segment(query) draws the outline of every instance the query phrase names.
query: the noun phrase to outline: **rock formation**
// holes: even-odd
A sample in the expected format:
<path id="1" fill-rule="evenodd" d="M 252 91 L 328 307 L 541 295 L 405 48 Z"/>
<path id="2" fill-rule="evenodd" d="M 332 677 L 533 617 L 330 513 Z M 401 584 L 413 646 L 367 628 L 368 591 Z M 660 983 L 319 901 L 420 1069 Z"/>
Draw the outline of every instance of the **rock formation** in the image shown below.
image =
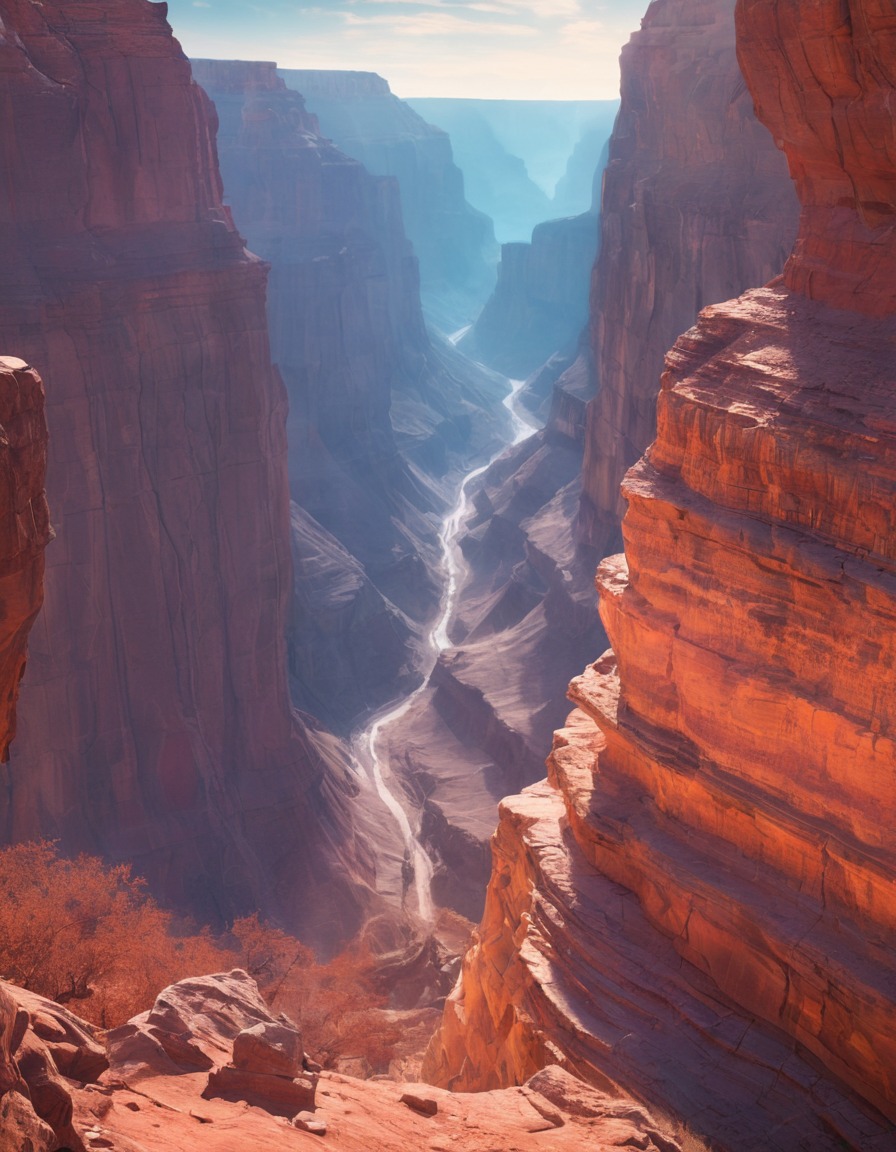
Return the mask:
<path id="1" fill-rule="evenodd" d="M 338 148 L 364 165 L 372 174 L 395 177 L 400 187 L 403 221 L 420 262 L 421 288 L 427 313 L 447 332 L 469 321 L 494 284 L 494 263 L 497 251 L 490 219 L 470 206 L 464 198 L 464 178 L 454 161 L 447 133 L 427 122 L 391 92 L 387 81 L 375 73 L 284 69 L 279 72 L 289 86 L 304 95 L 309 110 L 318 117 L 323 133 L 334 141 Z"/>
<path id="2" fill-rule="evenodd" d="M 48 555 L 45 609 L 35 630 L 19 708 L 19 735 L 0 790 L 0 828 L 6 841 L 58 836 L 67 851 L 87 850 L 133 862 L 164 901 L 219 923 L 234 912 L 259 907 L 332 941 L 354 926 L 360 913 L 348 876 L 365 877 L 348 841 L 349 774 L 317 732 L 303 729 L 289 708 L 284 635 L 291 584 L 284 392 L 270 361 L 264 307 L 265 267 L 247 252 L 222 203 L 210 108 L 165 20 L 165 7 L 142 0 L 4 4 L 0 80 L 5 125 L 0 168 L 0 343 L 38 367 L 49 383 L 47 416 L 54 447 L 47 484 L 58 537 Z M 315 905 L 318 883 L 335 880 L 341 899 Z"/>
<path id="3" fill-rule="evenodd" d="M 162 991 L 152 1010 L 109 1034 L 109 1061 L 87 1029 L 59 1005 L 0 983 L 0 1152 L 100 1152 L 169 1152 L 173 1148 L 220 1152 L 250 1147 L 254 1152 L 277 1152 L 285 1146 L 313 1147 L 284 1125 L 288 1115 L 295 1129 L 327 1136 L 326 1146 L 341 1152 L 402 1152 L 409 1148 L 452 1148 L 464 1152 L 501 1147 L 538 1152 L 548 1132 L 551 1146 L 566 1152 L 588 1147 L 637 1147 L 648 1152 L 681 1152 L 673 1127 L 627 1098 L 602 1093 L 555 1067 L 545 1069 L 522 1087 L 461 1098 L 423 1084 L 363 1081 L 333 1073 L 307 1072 L 297 1031 L 285 1018 L 272 1018 L 253 981 L 242 971 L 184 980 Z M 43 1077 L 24 1079 L 19 1067 L 39 1053 Z M 85 1054 L 79 1066 L 63 1055 L 67 1048 Z M 37 1114 L 50 1111 L 55 1101 L 55 1129 Z M 291 1099 L 303 1100 L 293 1114 Z"/>
<path id="4" fill-rule="evenodd" d="M 17 357 L 0 356 L 0 619 L 0 756 L 5 763 L 16 732 L 16 708 L 20 682 L 25 669 L 28 634 L 43 602 L 44 550 L 52 535 L 44 489 L 48 437 L 44 409 L 44 388 L 37 373 Z M 20 1152 L 30 1146 L 56 1144 L 54 1124 L 60 1133 L 66 1133 L 72 1112 L 59 1092 L 48 1052 L 33 1036 L 22 1051 L 30 1016 L 0 985 L 0 1152 Z M 90 1063 L 91 1038 L 79 1030 L 79 1038 L 86 1042 L 76 1057 L 74 1046 L 59 1052 L 65 1069 Z M 52 1028 L 53 1040 L 67 1044 L 74 1038 L 64 1023 Z"/>
<path id="5" fill-rule="evenodd" d="M 9 747 L 16 733 L 16 708 L 20 682 L 25 670 L 27 637 L 43 601 L 44 549 L 52 535 L 44 487 L 47 459 L 47 430 L 44 412 L 44 391 L 39 375 L 22 361 L 12 356 L 0 356 L 0 605 L 0 761 L 9 761 Z"/>
<path id="6" fill-rule="evenodd" d="M 733 4 L 728 0 L 654 0 L 621 56 L 621 106 L 612 138 L 603 188 L 600 255 L 594 272 L 591 326 L 599 393 L 589 408 L 578 541 L 600 557 L 621 547 L 619 525 L 624 508 L 618 491 L 624 475 L 654 437 L 657 386 L 665 352 L 680 333 L 693 324 L 701 308 L 762 284 L 780 271 L 796 232 L 797 204 L 783 160 L 755 115 L 734 55 Z"/>
<path id="7" fill-rule="evenodd" d="M 682 1118 L 717 1149 L 889 1149 L 896 1138 L 893 788 L 894 487 L 896 483 L 896 404 L 891 383 L 896 332 L 887 267 L 896 256 L 896 138 L 888 108 L 894 96 L 890 14 L 874 3 L 856 5 L 849 21 L 835 2 L 807 6 L 792 0 L 738 0 L 738 53 L 761 117 L 786 150 L 803 206 L 799 237 L 782 279 L 706 310 L 666 357 L 655 444 L 626 477 L 625 555 L 606 560 L 599 570 L 602 618 L 614 647 L 571 686 L 578 709 L 555 739 L 548 781 L 505 803 L 498 832 L 486 914 L 427 1067 L 437 1081 L 470 1088 L 517 1081 L 545 1062 L 559 1060 L 601 1084 L 613 1082 Z"/>
<path id="8" fill-rule="evenodd" d="M 271 262 L 268 307 L 273 355 L 283 376 L 289 399 L 288 432 L 296 579 L 289 653 L 297 704 L 341 729 L 412 686 L 415 663 L 411 641 L 435 612 L 439 601 L 441 552 L 435 523 L 451 478 L 475 456 L 499 445 L 499 381 L 431 343 L 421 313 L 417 264 L 403 230 L 398 190 L 394 180 L 373 176 L 322 137 L 300 94 L 288 89 L 270 62 L 195 60 L 194 76 L 214 100 L 219 119 L 218 147 L 226 197 L 254 252 Z"/>
<path id="9" fill-rule="evenodd" d="M 61 1147 L 73 1152 L 87 1152 L 76 1121 L 73 1091 L 76 1085 L 95 1084 L 109 1066 L 103 1046 L 98 1041 L 92 1029 L 62 1006 L 11 985 L 0 984 L 0 1152 L 49 1152 Z"/>

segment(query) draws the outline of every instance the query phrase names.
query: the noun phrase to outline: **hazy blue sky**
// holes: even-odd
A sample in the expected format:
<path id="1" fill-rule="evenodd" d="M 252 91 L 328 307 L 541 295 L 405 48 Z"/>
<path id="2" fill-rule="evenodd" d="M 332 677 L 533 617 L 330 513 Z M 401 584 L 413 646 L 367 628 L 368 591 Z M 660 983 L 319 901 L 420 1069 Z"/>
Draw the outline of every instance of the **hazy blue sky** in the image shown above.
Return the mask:
<path id="1" fill-rule="evenodd" d="M 567 99 L 610 98 L 618 95 L 618 53 L 648 7 L 646 0 L 362 0 L 169 0 L 169 20 L 188 55 L 275 60 L 283 67 L 374 70 L 385 76 L 399 96 L 457 96 L 526 99 Z"/>

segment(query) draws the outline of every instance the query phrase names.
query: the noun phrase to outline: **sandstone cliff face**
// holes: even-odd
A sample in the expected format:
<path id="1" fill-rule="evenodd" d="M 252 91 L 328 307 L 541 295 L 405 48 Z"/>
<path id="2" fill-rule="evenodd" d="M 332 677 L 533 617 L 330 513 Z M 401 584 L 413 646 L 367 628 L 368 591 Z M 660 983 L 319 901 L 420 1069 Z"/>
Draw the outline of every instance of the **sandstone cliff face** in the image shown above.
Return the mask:
<path id="1" fill-rule="evenodd" d="M 594 270 L 591 329 L 599 383 L 597 396 L 589 410 L 578 539 L 601 556 L 620 547 L 619 525 L 624 508 L 618 490 L 624 474 L 654 438 L 657 386 L 665 352 L 680 333 L 692 325 L 701 307 L 762 284 L 780 271 L 795 234 L 797 205 L 783 159 L 755 115 L 735 58 L 733 4 L 728 0 L 655 0 L 622 54 L 621 106 L 611 142 L 603 190 L 600 257 Z"/>
<path id="2" fill-rule="evenodd" d="M 25 671 L 27 637 L 43 602 L 44 550 L 52 535 L 44 487 L 47 459 L 47 433 L 42 382 L 36 372 L 18 358 L 0 356 L 0 605 L 0 761 L 9 761 L 9 747 L 16 733 L 16 708 L 20 681 Z"/>
<path id="3" fill-rule="evenodd" d="M 164 7 L 139 0 L 32 4 L 14 0 L 4 6 L 0 90 L 4 124 L 0 170 L 0 345 L 15 349 L 51 381 L 46 414 L 54 444 L 48 486 L 58 537 L 48 556 L 45 611 L 35 632 L 21 698 L 19 738 L 3 778 L 0 823 L 5 840 L 58 836 L 67 850 L 85 849 L 133 862 L 162 899 L 216 921 L 256 905 L 312 929 L 320 923 L 311 893 L 344 842 L 348 786 L 289 710 L 283 633 L 291 584 L 283 388 L 270 363 L 264 308 L 265 266 L 247 253 L 223 206 L 208 104 L 165 21 Z M 319 930 L 337 936 L 352 923 L 358 906 L 347 894 L 344 921 Z M 328 820 L 328 847 L 315 828 Z"/>
<path id="4" fill-rule="evenodd" d="M 423 120 L 410 106 L 393 95 L 386 80 L 374 73 L 285 69 L 280 71 L 289 86 L 302 93 L 311 111 L 318 117 L 322 130 L 343 152 L 359 161 L 373 174 L 397 178 L 400 189 L 403 219 L 420 264 L 421 286 L 427 311 L 448 332 L 468 321 L 488 294 L 494 282 L 494 263 L 498 253 L 490 219 L 465 201 L 463 175 L 453 162 L 451 144 L 446 133 Z"/>
<path id="5" fill-rule="evenodd" d="M 605 560 L 598 574 L 603 616 L 612 651 L 572 684 L 571 697 L 580 708 L 556 737 L 547 782 L 506 804 L 496 841 L 487 911 L 427 1070 L 440 1081 L 470 1087 L 521 1077 L 543 1060 L 558 1058 L 600 1083 L 607 1076 L 640 1096 L 663 1103 L 710 1140 L 714 1149 L 888 1149 L 896 1138 L 892 638 L 896 619 L 892 494 L 896 484 L 896 402 L 891 389 L 896 323 L 884 312 L 873 276 L 852 275 L 854 258 L 865 270 L 892 259 L 896 164 L 875 177 L 875 209 L 867 208 L 868 155 L 834 138 L 825 125 L 848 120 L 854 140 L 882 140 L 875 161 L 886 170 L 893 127 L 884 111 L 895 94 L 887 73 L 889 16 L 871 3 L 843 23 L 840 5 L 739 0 L 739 56 L 774 136 L 783 139 L 806 207 L 787 277 L 704 312 L 667 356 L 658 408 L 658 436 L 647 455 L 626 477 L 625 555 Z M 837 186 L 843 229 L 816 237 L 818 190 L 840 169 L 851 183 Z M 814 275 L 825 244 L 833 271 Z M 803 129 L 790 116 L 805 108 Z"/>

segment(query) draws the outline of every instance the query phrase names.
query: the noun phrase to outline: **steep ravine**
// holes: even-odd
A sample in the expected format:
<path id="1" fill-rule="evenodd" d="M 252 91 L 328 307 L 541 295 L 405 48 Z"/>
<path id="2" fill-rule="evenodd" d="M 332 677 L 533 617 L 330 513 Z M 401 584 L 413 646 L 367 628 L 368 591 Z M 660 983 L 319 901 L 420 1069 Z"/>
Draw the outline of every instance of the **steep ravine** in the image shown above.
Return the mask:
<path id="1" fill-rule="evenodd" d="M 803 208 L 798 239 L 782 276 L 733 300 L 707 308 L 667 353 L 658 404 L 656 441 L 625 477 L 624 554 L 605 559 L 598 572 L 602 618 L 613 646 L 570 686 L 576 710 L 555 737 L 547 780 L 502 804 L 485 914 L 423 1071 L 439 1083 L 469 1090 L 522 1081 L 537 1067 L 555 1060 L 600 1085 L 614 1084 L 674 1114 L 719 1152 L 757 1149 L 883 1152 L 896 1141 L 896 1035 L 893 640 L 896 622 L 893 510 L 896 410 L 891 381 L 896 332 L 892 306 L 896 177 L 890 13 L 873 3 L 857 5 L 849 23 L 836 3 L 807 5 L 794 0 L 738 0 L 738 54 L 761 118 L 785 150 Z"/>
<path id="2" fill-rule="evenodd" d="M 781 268 L 796 227 L 797 204 L 783 158 L 754 114 L 736 61 L 732 5 L 726 0 L 657 0 L 623 52 L 622 101 L 603 182 L 600 255 L 595 266 L 588 335 L 584 345 L 550 361 L 528 381 L 524 401 L 546 415 L 545 428 L 501 459 L 484 475 L 463 547 L 472 569 L 452 636 L 456 646 L 439 663 L 430 688 L 396 728 L 392 753 L 425 801 L 425 834 L 438 861 L 434 882 L 438 898 L 476 919 L 481 913 L 495 803 L 540 778 L 552 731 L 564 723 L 566 684 L 606 643 L 595 605 L 593 570 L 607 548 L 617 548 L 621 504 L 613 486 L 653 436 L 655 401 L 664 350 L 696 317 L 699 306 L 762 283 Z M 560 299 L 556 286 L 573 275 L 563 222 L 540 236 L 537 266 L 551 272 L 531 300 L 524 279 L 510 282 L 506 318 L 524 326 L 540 293 Z M 598 485 L 606 496 L 599 528 L 580 511 L 596 499 Z M 503 342 L 521 330 L 501 324 L 492 334 Z"/>

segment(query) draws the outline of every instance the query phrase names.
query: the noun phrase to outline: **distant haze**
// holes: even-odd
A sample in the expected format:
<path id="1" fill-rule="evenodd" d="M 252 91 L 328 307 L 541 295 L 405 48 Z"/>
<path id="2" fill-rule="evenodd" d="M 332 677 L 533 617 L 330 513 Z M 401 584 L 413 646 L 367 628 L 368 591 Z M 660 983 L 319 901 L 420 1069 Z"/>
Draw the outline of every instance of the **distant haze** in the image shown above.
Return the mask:
<path id="1" fill-rule="evenodd" d="M 587 100 L 616 98 L 619 90 L 618 56 L 621 47 L 637 28 L 648 5 L 647 0 L 384 0 L 322 0 L 312 5 L 298 0 L 169 0 L 169 19 L 188 56 L 275 60 L 281 67 L 375 71 L 388 79 L 394 93 L 403 97 L 458 96 L 496 99 Z"/>

